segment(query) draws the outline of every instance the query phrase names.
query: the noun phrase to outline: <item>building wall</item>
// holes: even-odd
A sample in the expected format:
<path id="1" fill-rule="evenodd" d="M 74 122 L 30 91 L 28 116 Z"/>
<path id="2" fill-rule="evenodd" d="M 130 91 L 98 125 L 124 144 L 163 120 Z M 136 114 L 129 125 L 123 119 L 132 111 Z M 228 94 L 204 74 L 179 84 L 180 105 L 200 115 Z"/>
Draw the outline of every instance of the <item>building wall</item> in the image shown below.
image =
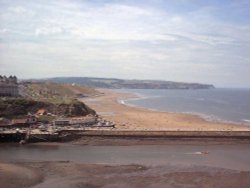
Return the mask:
<path id="1" fill-rule="evenodd" d="M 7 77 L 5 76 L 1 76 L 0 74 L 0 96 L 10 96 L 14 97 L 18 96 L 18 87 L 17 78 L 14 76 Z"/>

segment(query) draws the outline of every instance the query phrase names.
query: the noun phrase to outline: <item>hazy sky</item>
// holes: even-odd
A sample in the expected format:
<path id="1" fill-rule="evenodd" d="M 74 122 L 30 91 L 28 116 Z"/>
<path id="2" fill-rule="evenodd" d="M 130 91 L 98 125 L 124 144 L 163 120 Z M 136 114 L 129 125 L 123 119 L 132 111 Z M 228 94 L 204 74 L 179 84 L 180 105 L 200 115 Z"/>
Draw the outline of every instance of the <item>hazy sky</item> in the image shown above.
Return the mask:
<path id="1" fill-rule="evenodd" d="M 250 87 L 250 0 L 237 0 L 233 1 L 227 0 L 146 0 L 113 0 L 73 0 L 69 1 L 37 0 L 0 0 L 0 74 L 10 75 L 14 74 L 21 78 L 34 78 L 64 76 L 82 76 L 150 79 L 210 83 L 220 86 Z"/>

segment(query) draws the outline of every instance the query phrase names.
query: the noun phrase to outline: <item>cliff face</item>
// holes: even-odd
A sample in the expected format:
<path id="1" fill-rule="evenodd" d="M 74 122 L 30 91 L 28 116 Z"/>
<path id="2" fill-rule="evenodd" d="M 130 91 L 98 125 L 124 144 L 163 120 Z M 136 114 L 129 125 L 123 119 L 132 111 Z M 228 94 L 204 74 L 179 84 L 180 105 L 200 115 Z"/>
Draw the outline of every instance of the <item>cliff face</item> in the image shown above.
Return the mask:
<path id="1" fill-rule="evenodd" d="M 32 113 L 36 113 L 39 109 L 43 108 L 44 109 L 48 112 L 56 115 L 63 116 L 84 116 L 90 114 L 95 114 L 95 111 L 88 107 L 88 106 L 81 102 L 76 100 L 66 104 L 60 103 L 62 104 L 54 104 L 46 102 L 37 101 L 21 98 L 17 98 L 15 99 L 0 99 L 0 117 L 11 117 L 27 115 L 28 112 Z"/>

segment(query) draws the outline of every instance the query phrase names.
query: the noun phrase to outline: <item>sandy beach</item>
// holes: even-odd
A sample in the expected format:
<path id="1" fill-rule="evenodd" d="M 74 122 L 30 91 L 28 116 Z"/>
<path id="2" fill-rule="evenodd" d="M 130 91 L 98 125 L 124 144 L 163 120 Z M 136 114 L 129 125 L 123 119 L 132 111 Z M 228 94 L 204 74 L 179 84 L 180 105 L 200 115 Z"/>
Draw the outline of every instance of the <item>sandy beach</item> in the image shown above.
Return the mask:
<path id="1" fill-rule="evenodd" d="M 114 122 L 116 125 L 116 129 L 121 130 L 172 130 L 179 131 L 177 130 L 198 131 L 250 131 L 250 126 L 213 122 L 208 121 L 198 116 L 186 114 L 176 113 L 160 112 L 142 108 L 130 106 L 118 102 L 124 100 L 131 98 L 137 98 L 138 96 L 128 93 L 121 93 L 115 92 L 111 90 L 106 89 L 99 90 L 104 94 L 98 97 L 82 99 L 83 103 L 84 102 L 92 108 L 96 110 L 96 112 L 106 120 Z"/>

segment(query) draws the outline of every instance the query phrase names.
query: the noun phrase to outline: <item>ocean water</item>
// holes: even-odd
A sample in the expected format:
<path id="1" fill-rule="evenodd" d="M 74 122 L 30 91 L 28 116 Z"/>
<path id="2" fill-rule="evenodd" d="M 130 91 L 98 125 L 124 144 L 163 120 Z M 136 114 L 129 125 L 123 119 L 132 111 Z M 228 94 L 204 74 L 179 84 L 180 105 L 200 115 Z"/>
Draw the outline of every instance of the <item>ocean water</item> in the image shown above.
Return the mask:
<path id="1" fill-rule="evenodd" d="M 169 90 L 147 89 L 122 89 L 121 92 L 128 92 L 137 94 L 140 97 L 135 99 L 130 99 L 120 102 L 127 104 L 142 107 L 159 111 L 174 112 L 194 114 L 199 115 L 208 120 L 215 121 L 229 122 L 233 123 L 250 125 L 250 89 L 213 89 L 191 90 Z"/>

